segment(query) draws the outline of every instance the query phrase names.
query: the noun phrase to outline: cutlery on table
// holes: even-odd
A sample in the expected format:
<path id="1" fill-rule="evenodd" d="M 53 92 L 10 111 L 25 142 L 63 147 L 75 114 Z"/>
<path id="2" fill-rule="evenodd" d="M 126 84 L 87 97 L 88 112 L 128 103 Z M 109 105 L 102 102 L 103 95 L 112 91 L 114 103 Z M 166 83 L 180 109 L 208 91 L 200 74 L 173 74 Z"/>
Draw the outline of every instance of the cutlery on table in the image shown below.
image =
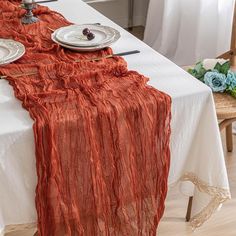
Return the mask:
<path id="1" fill-rule="evenodd" d="M 124 56 L 140 53 L 140 51 L 138 50 L 132 50 L 134 51 L 129 51 L 125 52 L 112 54 L 101 57 L 93 58 L 84 59 L 80 60 L 75 60 L 75 62 L 88 61 L 98 61 L 104 59 L 110 58 L 118 56 Z M 37 75 L 36 74 L 38 73 L 36 72 L 28 72 L 30 73 L 26 73 L 10 75 L 11 77 L 16 78 L 23 76 Z M 8 77 L 5 75 L 0 75 L 0 79 L 5 79 Z"/>
<path id="2" fill-rule="evenodd" d="M 35 1 L 36 4 L 44 3 L 57 1 L 59 0 L 42 0 L 40 1 Z"/>
<path id="3" fill-rule="evenodd" d="M 8 75 L 14 78 L 19 78 L 17 77 L 26 76 L 35 75 L 38 73 L 36 72 L 31 72 L 27 73 L 24 73 L 20 74 Z M 8 77 L 5 75 L 0 75 L 0 79 L 5 79 Z"/>
<path id="4" fill-rule="evenodd" d="M 81 59 L 75 60 L 75 62 L 88 61 L 98 61 L 103 59 L 112 58 L 118 56 L 124 56 L 140 53 L 140 51 L 138 50 L 134 50 L 132 51 L 127 51 L 125 52 L 112 54 L 100 57 L 94 58 Z"/>
<path id="5" fill-rule="evenodd" d="M 101 57 L 96 58 L 92 58 L 79 60 L 75 60 L 75 62 L 86 61 L 98 61 L 103 59 L 110 58 L 118 56 L 124 56 L 140 53 L 140 51 L 138 50 L 132 50 L 134 51 L 129 51 L 125 52 L 112 54 Z M 38 73 L 36 72 L 28 72 L 30 73 L 26 73 L 10 75 L 11 77 L 16 78 L 23 76 L 37 75 L 36 74 Z M 5 79 L 8 77 L 5 75 L 0 75 L 0 79 Z"/>

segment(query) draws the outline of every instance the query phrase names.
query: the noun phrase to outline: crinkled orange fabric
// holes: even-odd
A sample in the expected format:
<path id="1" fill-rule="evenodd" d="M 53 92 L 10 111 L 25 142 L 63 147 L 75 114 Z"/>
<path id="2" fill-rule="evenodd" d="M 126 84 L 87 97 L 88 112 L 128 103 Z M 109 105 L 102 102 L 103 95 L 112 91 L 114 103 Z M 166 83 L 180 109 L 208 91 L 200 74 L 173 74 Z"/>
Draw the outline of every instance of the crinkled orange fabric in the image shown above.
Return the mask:
<path id="1" fill-rule="evenodd" d="M 34 11 L 40 18 L 40 23 L 29 25 L 21 25 L 19 18 L 24 13 L 18 6 L 20 1 L 0 0 L 0 38 L 11 38 L 24 44 L 26 48 L 26 54 L 18 61 L 9 65 L 0 67 L 0 73 L 8 76 L 8 81 L 13 87 L 17 98 L 22 101 L 24 108 L 28 110 L 34 122 L 33 126 L 35 141 L 38 182 L 36 192 L 36 205 L 38 216 L 38 231 L 40 236 L 109 236 L 127 236 L 156 235 L 157 227 L 164 210 L 164 202 L 167 191 L 167 182 L 170 160 L 169 142 L 170 134 L 171 100 L 169 96 L 147 85 L 148 79 L 134 71 L 128 71 L 125 60 L 119 57 L 94 62 L 82 61 L 76 64 L 73 60 L 100 56 L 112 53 L 111 49 L 90 53 L 76 53 L 63 48 L 52 42 L 50 38 L 51 31 L 46 27 L 55 28 L 71 24 L 59 14 L 44 7 L 39 7 Z M 11 75 L 34 71 L 34 75 L 15 78 Z"/>

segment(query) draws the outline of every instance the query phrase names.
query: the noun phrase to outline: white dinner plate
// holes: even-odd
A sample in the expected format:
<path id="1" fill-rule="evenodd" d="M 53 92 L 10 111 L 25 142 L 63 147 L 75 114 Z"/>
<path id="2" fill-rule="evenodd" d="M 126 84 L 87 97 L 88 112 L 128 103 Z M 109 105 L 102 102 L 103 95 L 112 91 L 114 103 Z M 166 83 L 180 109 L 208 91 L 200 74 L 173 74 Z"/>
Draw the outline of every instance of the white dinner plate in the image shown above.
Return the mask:
<path id="1" fill-rule="evenodd" d="M 55 35 L 57 40 L 65 44 L 81 47 L 94 47 L 99 45 L 109 43 L 107 42 L 112 41 L 115 36 L 115 33 L 113 28 L 105 26 L 100 25 L 86 24 L 88 25 L 85 24 L 81 25 L 72 25 L 60 28 L 55 31 Z M 87 28 L 95 35 L 95 39 L 89 40 L 86 38 L 88 37 L 83 35 L 83 31 L 86 27 Z"/>
<path id="2" fill-rule="evenodd" d="M 0 39 L 0 65 L 3 65 L 8 64 L 17 60 L 24 55 L 25 51 L 25 49 L 24 45 L 16 41 L 9 39 Z"/>
<path id="3" fill-rule="evenodd" d="M 111 29 L 114 31 L 114 38 L 106 43 L 95 46 L 87 47 L 81 46 L 83 47 L 75 46 L 74 46 L 60 42 L 56 37 L 56 31 L 51 35 L 51 39 L 56 43 L 63 47 L 76 51 L 85 52 L 90 52 L 100 50 L 102 49 L 110 46 L 117 41 L 120 37 L 120 32 L 115 29 L 108 27 Z M 105 26 L 103 27 L 107 27 L 108 26 Z"/>

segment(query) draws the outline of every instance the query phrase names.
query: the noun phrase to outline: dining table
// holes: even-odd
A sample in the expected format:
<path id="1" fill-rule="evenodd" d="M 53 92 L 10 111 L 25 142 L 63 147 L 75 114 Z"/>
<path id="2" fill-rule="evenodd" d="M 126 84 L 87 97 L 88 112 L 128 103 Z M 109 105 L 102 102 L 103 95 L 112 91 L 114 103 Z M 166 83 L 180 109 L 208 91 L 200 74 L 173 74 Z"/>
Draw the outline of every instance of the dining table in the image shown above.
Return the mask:
<path id="1" fill-rule="evenodd" d="M 173 186 L 181 185 L 182 193 L 193 197 L 192 217 L 189 224 L 195 228 L 201 226 L 224 201 L 230 198 L 230 192 L 222 145 L 212 93 L 209 88 L 165 57 L 94 9 L 81 0 L 60 0 L 55 2 L 44 3 L 44 5 L 62 14 L 66 19 L 75 24 L 91 24 L 98 23 L 115 28 L 120 32 L 121 38 L 111 46 L 114 53 L 136 50 L 140 50 L 140 54 L 129 55 L 125 57 L 129 70 L 137 71 L 149 78 L 148 85 L 168 94 L 172 100 L 171 138 L 170 142 L 171 160 L 168 180 L 169 192 Z M 26 110 L 22 106 L 20 101 L 15 98 L 13 90 L 7 80 L 1 79 L 0 84 L 0 234 L 37 227 L 37 215 L 35 205 L 35 191 L 37 183 L 34 137 L 32 126 L 33 121 Z"/>

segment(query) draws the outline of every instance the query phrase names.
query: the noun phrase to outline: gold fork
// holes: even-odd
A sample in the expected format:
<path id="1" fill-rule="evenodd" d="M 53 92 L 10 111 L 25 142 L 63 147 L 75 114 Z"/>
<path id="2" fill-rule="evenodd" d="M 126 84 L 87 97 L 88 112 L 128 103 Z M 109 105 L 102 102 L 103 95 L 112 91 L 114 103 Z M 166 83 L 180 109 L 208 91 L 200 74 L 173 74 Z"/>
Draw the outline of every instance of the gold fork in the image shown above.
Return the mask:
<path id="1" fill-rule="evenodd" d="M 56 30 L 49 27 L 47 27 L 50 31 L 54 32 Z"/>
<path id="2" fill-rule="evenodd" d="M 26 76 L 35 75 L 38 73 L 36 72 L 28 72 L 30 73 L 25 73 L 19 74 L 9 75 L 10 77 L 17 78 L 22 76 Z M 5 79 L 9 76 L 4 75 L 0 75 L 0 79 Z"/>

